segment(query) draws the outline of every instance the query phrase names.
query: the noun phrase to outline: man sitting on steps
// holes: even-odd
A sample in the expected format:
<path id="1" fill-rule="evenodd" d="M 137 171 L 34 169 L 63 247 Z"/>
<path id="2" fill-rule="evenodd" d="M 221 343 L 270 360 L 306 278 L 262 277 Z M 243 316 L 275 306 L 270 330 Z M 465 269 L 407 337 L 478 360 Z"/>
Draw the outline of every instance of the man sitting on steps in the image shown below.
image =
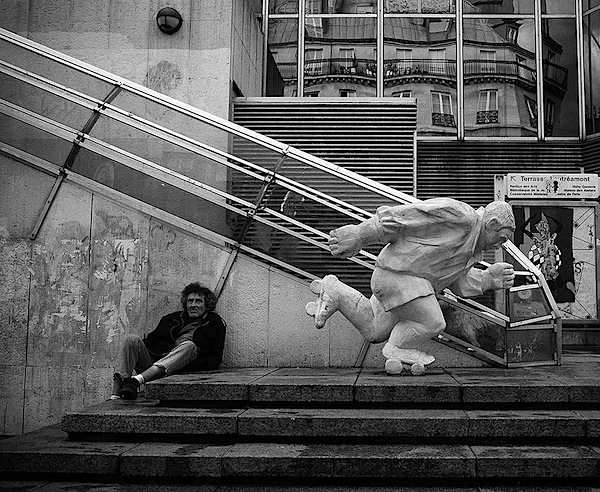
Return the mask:
<path id="1" fill-rule="evenodd" d="M 184 288 L 181 294 L 182 311 L 174 312 L 163 317 L 156 328 L 143 339 L 136 335 L 127 335 L 120 353 L 118 369 L 115 374 L 111 399 L 136 399 L 140 385 L 145 383 L 182 370 L 190 371 L 211 370 L 217 369 L 221 363 L 225 340 L 226 326 L 225 322 L 215 311 L 217 299 L 211 290 L 197 283 L 191 283 Z M 136 375 L 131 377 L 135 369 Z"/>
<path id="2" fill-rule="evenodd" d="M 450 198 L 436 198 L 416 203 L 391 207 L 381 206 L 373 217 L 357 225 L 346 225 L 330 232 L 329 245 L 332 255 L 348 259 L 370 244 L 385 244 L 378 257 L 371 279 L 372 297 L 368 299 L 333 275 L 312 282 L 311 288 L 319 299 L 306 305 L 307 313 L 315 317 L 316 328 L 322 328 L 329 317 L 338 310 L 354 325 L 367 341 L 373 343 L 388 340 L 381 352 L 386 359 L 385 367 L 387 374 L 401 374 L 403 363 L 412 365 L 412 374 L 421 374 L 436 358 L 418 349 L 422 344 L 445 330 L 445 322 L 436 294 L 449 287 L 457 295 L 468 297 L 479 295 L 488 290 L 507 289 L 514 284 L 514 269 L 509 263 L 499 262 L 484 270 L 473 267 L 483 258 L 483 251 L 498 248 L 511 237 L 515 229 L 515 220 L 510 205 L 501 201 L 493 202 L 476 210 L 464 203 Z"/>

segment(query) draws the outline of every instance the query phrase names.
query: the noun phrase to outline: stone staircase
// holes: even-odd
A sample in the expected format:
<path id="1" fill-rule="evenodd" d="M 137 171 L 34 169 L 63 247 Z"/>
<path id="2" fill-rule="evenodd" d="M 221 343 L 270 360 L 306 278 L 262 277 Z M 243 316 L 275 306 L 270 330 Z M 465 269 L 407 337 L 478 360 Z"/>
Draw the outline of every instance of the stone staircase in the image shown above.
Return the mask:
<path id="1" fill-rule="evenodd" d="M 578 485 L 600 484 L 600 355 L 566 356 L 562 366 L 503 369 L 488 368 L 432 369 L 424 376 L 389 376 L 377 369 L 250 368 L 171 376 L 146 385 L 145 396 L 135 401 L 110 401 L 65 415 L 60 425 L 0 441 L 0 470 L 4 480 L 95 481 L 214 484 L 256 484 L 309 485 L 325 491 L 327 487 L 344 485 L 344 491 L 362 486 L 443 485 L 451 490 L 502 483 Z"/>

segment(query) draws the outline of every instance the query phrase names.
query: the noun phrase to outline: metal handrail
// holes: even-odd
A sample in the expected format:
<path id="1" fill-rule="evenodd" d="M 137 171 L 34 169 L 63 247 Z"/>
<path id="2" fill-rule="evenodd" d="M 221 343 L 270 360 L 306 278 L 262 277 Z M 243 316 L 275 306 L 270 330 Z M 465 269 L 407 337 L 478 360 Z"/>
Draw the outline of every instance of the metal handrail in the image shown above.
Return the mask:
<path id="1" fill-rule="evenodd" d="M 416 198 L 353 172 L 334 165 L 325 160 L 291 147 L 278 141 L 189 105 L 130 81 L 92 66 L 10 32 L 0 27 L 0 39 L 21 47 L 73 69 L 92 76 L 111 84 L 120 86 L 125 90 L 188 116 L 234 136 L 239 137 L 281 154 L 286 154 L 308 165 L 313 166 L 347 181 L 379 193 L 387 198 L 391 198 L 403 203 L 415 202 Z M 161 128 L 166 133 L 174 133 L 165 128 Z M 115 106 L 109 108 L 119 111 Z M 55 83 L 50 85 L 59 86 Z"/>

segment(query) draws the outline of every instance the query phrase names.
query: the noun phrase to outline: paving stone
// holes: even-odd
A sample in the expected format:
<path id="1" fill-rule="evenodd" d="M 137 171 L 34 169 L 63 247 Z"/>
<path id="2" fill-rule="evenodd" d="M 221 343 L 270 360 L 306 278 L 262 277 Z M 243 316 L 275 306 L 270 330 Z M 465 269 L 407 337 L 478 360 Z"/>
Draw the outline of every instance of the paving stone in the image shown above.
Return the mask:
<path id="1" fill-rule="evenodd" d="M 152 478 L 159 477 L 164 478 L 177 477 L 181 478 L 190 477 L 221 477 L 221 465 L 222 457 L 231 447 L 207 444 L 146 443 L 142 443 L 122 455 L 120 471 L 123 477 Z"/>
<path id="2" fill-rule="evenodd" d="M 586 436 L 590 438 L 600 438 L 600 410 L 578 410 L 575 412 L 584 419 L 586 423 Z"/>
<path id="3" fill-rule="evenodd" d="M 43 487 L 48 484 L 47 480 L 42 482 L 38 481 L 20 481 L 0 480 L 0 491 L 5 492 L 27 492 L 35 490 L 39 490 Z M 53 482 L 51 485 L 55 485 Z"/>
<path id="4" fill-rule="evenodd" d="M 242 483 L 255 479 L 284 480 L 300 487 L 308 476 L 327 484 L 333 479 L 357 481 L 381 480 L 430 484 L 437 480 L 455 492 L 462 490 L 458 484 L 476 477 L 478 486 L 491 486 L 495 480 L 557 479 L 557 486 L 571 479 L 577 487 L 592 480 L 600 483 L 600 447 L 563 445 L 566 439 L 580 439 L 579 445 L 600 435 L 600 412 L 584 402 L 600 403 L 594 390 L 600 386 L 600 366 L 592 359 L 583 372 L 570 362 L 565 366 L 518 369 L 430 369 L 425 376 L 389 376 L 377 369 L 234 369 L 215 373 L 174 375 L 148 384 L 146 388 L 161 388 L 170 399 L 191 401 L 181 408 L 169 406 L 169 399 L 158 404 L 151 396 L 133 401 L 111 401 L 65 415 L 64 424 L 77 438 L 91 430 L 113 434 L 149 433 L 154 442 L 133 443 L 67 441 L 66 434 L 55 426 L 37 432 L 0 441 L 0 471 L 15 479 L 40 473 L 51 473 L 59 480 L 64 473 L 97 475 L 137 483 L 170 483 L 170 478 L 192 479 L 198 486 L 209 480 L 219 487 L 233 480 Z M 207 435 L 239 434 L 240 442 L 228 445 L 155 442 L 163 434 L 178 434 L 193 438 L 195 432 L 205 441 Z M 553 445 L 523 446 L 499 445 L 509 438 L 542 438 Z M 572 402 L 573 388 L 592 388 L 591 396 Z M 461 444 L 444 444 L 443 438 L 458 439 L 469 438 Z M 16 490 L 29 490 L 26 482 L 11 482 Z M 528 403 L 541 409 L 517 410 L 521 403 Z M 498 439 L 496 446 L 489 441 L 467 446 L 478 439 Z M 36 484 L 48 490 L 69 490 L 52 488 L 53 482 Z M 357 441 L 340 444 L 342 436 L 350 436 Z M 573 488 L 570 492 L 593 492 L 591 488 Z M 543 409 L 544 404 L 551 403 L 562 410 Z M 89 489 L 120 492 L 120 488 L 95 489 L 92 483 Z M 482 489 L 467 492 L 510 492 Z M 263 442 L 271 435 L 278 443 Z M 212 406 L 213 397 L 222 404 Z M 335 488 L 313 488 L 330 492 Z"/>
<path id="5" fill-rule="evenodd" d="M 600 456 L 590 448 L 583 446 L 471 446 L 477 460 L 477 476 L 483 478 L 554 478 L 575 478 L 600 479 Z"/>
<path id="6" fill-rule="evenodd" d="M 160 406 L 157 400 L 148 401 L 140 400 L 136 401 L 116 400 L 85 408 L 80 411 L 67 413 L 62 420 L 61 427 L 63 431 L 70 433 L 97 433 L 104 434 L 108 433 L 128 435 L 159 435 L 163 434 L 196 435 L 210 435 L 237 434 L 237 417 L 245 410 L 229 408 L 169 408 Z"/>
<path id="7" fill-rule="evenodd" d="M 453 369 L 449 371 L 452 376 L 461 386 L 463 403 L 562 403 L 566 404 L 570 401 L 568 384 L 540 372 L 530 371 L 526 369 L 501 369 L 491 368 L 486 370 L 460 369 Z"/>
<path id="8" fill-rule="evenodd" d="M 230 477 L 252 477 L 267 476 L 275 478 L 287 477 L 338 478 L 368 478 L 379 479 L 384 478 L 427 478 L 444 477 L 448 479 L 475 477 L 475 461 L 469 446 L 456 446 L 382 445 L 349 445 L 339 446 L 323 444 L 304 445 L 260 443 L 240 443 L 235 445 L 223 456 L 223 475 Z"/>
<path id="9" fill-rule="evenodd" d="M 21 482 L 19 486 L 18 482 L 0 481 L 0 491 L 5 492 L 104 492 L 217 492 L 217 485 L 196 485 L 157 483 L 141 483 L 143 484 L 129 483 L 93 482 L 75 482 L 71 481 L 55 482 Z"/>
<path id="10" fill-rule="evenodd" d="M 467 410 L 466 413 L 470 420 L 469 434 L 471 437 L 484 438 L 494 437 L 498 438 L 507 437 L 532 438 L 566 438 L 586 437 L 585 425 L 585 419 L 575 412 L 571 411 L 547 410 L 526 411 L 518 410 Z"/>
<path id="11" fill-rule="evenodd" d="M 530 368 L 531 373 L 537 373 L 549 378 L 559 384 L 569 388 L 569 402 L 574 403 L 596 403 L 600 401 L 600 382 L 598 376 L 600 365 L 600 355 L 596 354 L 592 354 L 587 356 L 569 356 L 563 357 L 563 363 L 559 366 L 552 366 L 536 369 Z"/>
<path id="12" fill-rule="evenodd" d="M 463 485 L 451 486 L 416 486 L 388 485 L 384 486 L 338 485 L 329 484 L 323 486 L 313 485 L 290 485 L 284 484 L 270 485 L 266 484 L 256 485 L 247 485 L 229 484 L 225 485 L 169 484 L 161 481 L 156 483 L 146 482 L 142 484 L 133 483 L 79 482 L 22 482 L 0 481 L 0 492 L 27 492 L 31 491 L 42 492 L 175 492 L 600 492 L 600 488 L 584 486 L 511 486 L 467 486 Z"/>
<path id="13" fill-rule="evenodd" d="M 238 418 L 238 431 L 241 436 L 293 436 L 348 437 L 352 438 L 365 437 L 393 438 L 404 437 L 464 437 L 468 436 L 469 422 L 465 412 L 461 410 L 436 409 L 249 409 Z"/>
<path id="14" fill-rule="evenodd" d="M 0 472 L 7 474 L 43 473 L 62 474 L 117 475 L 119 471 L 119 456 L 126 451 L 132 449 L 136 445 L 124 443 L 85 442 L 67 441 L 67 435 L 56 426 L 51 426 L 31 433 L 6 439 L 0 441 Z"/>
<path id="15" fill-rule="evenodd" d="M 249 385 L 249 399 L 253 402 L 296 402 L 309 403 L 313 402 L 336 403 L 344 402 L 348 403 L 353 401 L 353 390 L 360 368 L 340 369 L 288 368 L 282 368 L 267 375 Z"/>
<path id="16" fill-rule="evenodd" d="M 191 400 L 206 401 L 248 401 L 248 385 L 275 371 L 275 368 L 234 368 L 202 373 L 177 374 L 151 382 L 146 385 L 146 398 L 167 401 L 187 401 Z"/>
<path id="17" fill-rule="evenodd" d="M 363 369 L 358 377 L 355 387 L 355 402 L 360 403 L 427 403 L 431 404 L 440 403 L 461 403 L 461 389 L 459 383 L 442 369 L 431 368 L 422 376 L 403 375 L 395 376 L 389 376 L 384 371 L 375 369 Z"/>

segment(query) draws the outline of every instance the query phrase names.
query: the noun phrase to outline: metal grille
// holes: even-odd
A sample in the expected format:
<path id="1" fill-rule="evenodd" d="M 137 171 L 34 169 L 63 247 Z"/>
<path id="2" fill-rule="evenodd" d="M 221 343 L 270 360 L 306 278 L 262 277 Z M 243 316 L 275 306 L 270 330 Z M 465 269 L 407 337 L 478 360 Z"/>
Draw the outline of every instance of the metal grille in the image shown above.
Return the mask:
<path id="1" fill-rule="evenodd" d="M 596 136 L 586 141 L 584 145 L 583 154 L 583 165 L 586 173 L 600 173 L 600 138 Z"/>
<path id="2" fill-rule="evenodd" d="M 421 200 L 441 196 L 448 196 L 465 202 L 475 207 L 487 204 L 494 199 L 494 174 L 500 174 L 529 172 L 562 173 L 579 173 L 582 160 L 582 145 L 578 142 L 500 142 L 437 142 L 419 141 L 418 148 L 417 195 Z"/>
<path id="3" fill-rule="evenodd" d="M 416 103 L 412 98 L 387 100 L 364 98 L 355 100 L 316 98 L 320 100 L 279 98 L 237 98 L 234 105 L 234 122 L 248 128 L 372 179 L 408 194 L 413 193 L 414 135 L 416 128 Z M 302 182 L 318 181 L 335 197 L 335 191 L 321 180 L 323 176 L 312 176 L 308 170 L 302 175 Z M 371 212 L 380 204 L 357 203 L 353 199 L 353 203 Z"/>

